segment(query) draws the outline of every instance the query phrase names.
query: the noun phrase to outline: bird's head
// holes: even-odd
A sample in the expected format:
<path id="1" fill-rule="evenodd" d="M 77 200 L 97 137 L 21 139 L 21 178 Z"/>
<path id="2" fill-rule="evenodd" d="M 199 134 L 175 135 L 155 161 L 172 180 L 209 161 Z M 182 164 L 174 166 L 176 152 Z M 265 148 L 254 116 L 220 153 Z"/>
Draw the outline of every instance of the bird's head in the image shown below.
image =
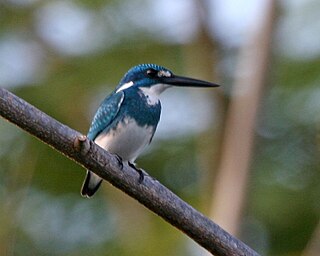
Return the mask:
<path id="1" fill-rule="evenodd" d="M 120 82 L 116 89 L 116 93 L 117 92 L 133 87 L 138 88 L 152 89 L 159 94 L 169 87 L 174 86 L 199 87 L 216 87 L 219 85 L 208 82 L 196 79 L 174 75 L 170 70 L 161 66 L 153 64 L 140 64 L 130 69 L 125 75 Z"/>

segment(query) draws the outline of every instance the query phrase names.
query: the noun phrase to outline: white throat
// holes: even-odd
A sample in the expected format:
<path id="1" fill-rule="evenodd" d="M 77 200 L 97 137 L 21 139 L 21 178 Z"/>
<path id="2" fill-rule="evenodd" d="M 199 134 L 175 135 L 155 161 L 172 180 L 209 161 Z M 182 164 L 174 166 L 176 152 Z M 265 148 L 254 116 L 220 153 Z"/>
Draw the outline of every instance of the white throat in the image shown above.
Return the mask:
<path id="1" fill-rule="evenodd" d="M 159 101 L 159 97 L 161 93 L 165 90 L 170 87 L 170 85 L 164 84 L 156 84 L 150 87 L 141 87 L 139 88 L 142 92 L 147 98 L 147 100 L 150 105 L 154 105 L 158 103 Z"/>

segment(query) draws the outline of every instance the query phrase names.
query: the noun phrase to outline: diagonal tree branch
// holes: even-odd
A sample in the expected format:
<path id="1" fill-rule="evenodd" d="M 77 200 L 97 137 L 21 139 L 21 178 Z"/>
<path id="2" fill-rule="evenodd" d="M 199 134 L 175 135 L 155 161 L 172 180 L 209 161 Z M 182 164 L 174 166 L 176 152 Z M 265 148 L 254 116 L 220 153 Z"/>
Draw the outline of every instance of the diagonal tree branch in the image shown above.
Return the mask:
<path id="1" fill-rule="evenodd" d="M 49 145 L 84 167 L 89 169 L 108 181 L 113 185 L 137 200 L 152 211 L 180 230 L 209 251 L 217 256 L 233 256 L 231 255 L 255 256 L 260 255 L 254 251 L 242 242 L 229 234 L 213 222 L 197 211 L 153 178 L 147 175 L 142 183 L 138 183 L 139 177 L 137 172 L 126 164 L 121 168 L 116 157 L 102 149 L 91 141 L 85 136 L 78 132 L 57 121 L 15 95 L 0 87 L 0 115 Z"/>

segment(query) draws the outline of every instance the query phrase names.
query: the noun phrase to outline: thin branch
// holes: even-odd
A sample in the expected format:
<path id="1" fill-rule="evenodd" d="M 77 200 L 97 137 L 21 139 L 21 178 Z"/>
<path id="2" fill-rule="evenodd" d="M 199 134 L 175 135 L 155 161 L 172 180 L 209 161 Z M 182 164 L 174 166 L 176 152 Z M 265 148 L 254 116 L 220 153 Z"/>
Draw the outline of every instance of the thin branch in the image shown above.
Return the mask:
<path id="1" fill-rule="evenodd" d="M 248 43 L 241 49 L 237 72 L 229 109 L 227 114 L 221 156 L 221 160 L 214 186 L 211 213 L 212 218 L 230 233 L 236 235 L 239 231 L 243 208 L 245 203 L 252 153 L 255 133 L 254 132 L 259 107 L 266 82 L 265 82 L 268 71 L 271 48 L 272 34 L 275 23 L 276 1 L 272 0 L 267 3 L 263 16 L 259 25 L 254 30 L 248 31 Z"/>
<path id="2" fill-rule="evenodd" d="M 89 169 L 121 190 L 137 200 L 152 211 L 180 230 L 209 251 L 217 256 L 230 256 L 232 255 L 255 256 L 259 255 L 246 245 L 229 234 L 213 222 L 197 211 L 157 181 L 150 176 L 146 175 L 142 183 L 138 182 L 139 178 L 139 174 L 133 169 L 124 163 L 122 170 L 116 157 L 99 147 L 80 133 L 66 126 L 47 115 L 25 101 L 4 89 L 0 87 L 0 115 L 49 145 L 84 167 Z"/>

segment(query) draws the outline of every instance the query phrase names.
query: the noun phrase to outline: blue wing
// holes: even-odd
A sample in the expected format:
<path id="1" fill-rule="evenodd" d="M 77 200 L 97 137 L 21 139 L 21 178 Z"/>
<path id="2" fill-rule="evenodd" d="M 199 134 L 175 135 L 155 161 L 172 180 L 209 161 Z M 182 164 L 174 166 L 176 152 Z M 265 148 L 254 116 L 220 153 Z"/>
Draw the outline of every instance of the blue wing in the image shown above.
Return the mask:
<path id="1" fill-rule="evenodd" d="M 87 136 L 89 139 L 94 140 L 114 119 L 118 113 L 119 111 L 124 98 L 124 94 L 122 91 L 117 93 L 112 94 L 104 100 L 98 109 L 94 117 L 88 133 Z"/>

